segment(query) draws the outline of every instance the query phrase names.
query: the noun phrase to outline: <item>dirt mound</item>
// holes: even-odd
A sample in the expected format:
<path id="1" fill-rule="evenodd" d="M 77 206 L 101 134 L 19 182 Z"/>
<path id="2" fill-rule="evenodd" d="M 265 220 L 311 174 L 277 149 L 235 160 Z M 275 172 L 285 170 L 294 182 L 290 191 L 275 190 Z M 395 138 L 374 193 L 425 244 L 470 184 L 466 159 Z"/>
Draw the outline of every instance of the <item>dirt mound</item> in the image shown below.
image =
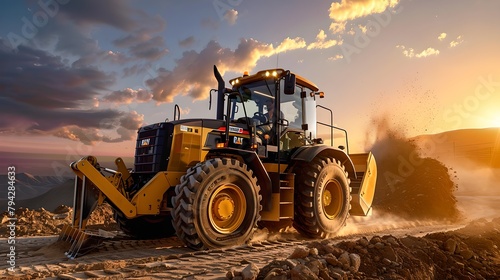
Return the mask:
<path id="1" fill-rule="evenodd" d="M 60 205 L 54 212 L 50 212 L 42 208 L 35 210 L 25 208 L 21 208 L 15 211 L 16 223 L 16 236 L 38 236 L 55 235 L 59 234 L 63 226 L 71 223 L 72 215 L 72 210 L 69 206 Z M 103 204 L 96 209 L 91 215 L 88 222 L 88 227 L 90 228 L 97 227 L 105 230 L 112 231 L 118 230 L 118 227 L 113 218 L 113 213 L 111 207 L 107 204 Z M 8 226 L 10 217 L 6 211 L 5 213 L 1 214 L 0 237 L 9 237 L 9 232 Z"/>
<path id="2" fill-rule="evenodd" d="M 378 121 L 378 133 L 375 143 L 370 149 L 375 156 L 377 162 L 378 176 L 373 209 L 385 211 L 407 218 L 416 219 L 444 219 L 455 220 L 460 217 L 454 193 L 457 187 L 452 180 L 449 169 L 436 159 L 422 157 L 415 143 L 409 140 L 397 131 L 391 128 L 386 118 Z"/>
<path id="3" fill-rule="evenodd" d="M 272 279 L 499 279 L 500 275 L 500 233 L 500 217 L 491 221 L 481 220 L 473 222 L 463 229 L 457 231 L 431 234 L 421 238 L 409 236 L 402 238 L 397 238 L 393 236 L 374 236 L 369 240 L 363 237 L 355 241 L 345 241 L 334 245 L 331 239 L 318 242 L 313 242 L 306 246 L 298 247 L 287 259 L 275 260 L 259 270 L 255 265 L 251 264 L 241 271 L 229 271 L 226 277 L 230 279 Z"/>

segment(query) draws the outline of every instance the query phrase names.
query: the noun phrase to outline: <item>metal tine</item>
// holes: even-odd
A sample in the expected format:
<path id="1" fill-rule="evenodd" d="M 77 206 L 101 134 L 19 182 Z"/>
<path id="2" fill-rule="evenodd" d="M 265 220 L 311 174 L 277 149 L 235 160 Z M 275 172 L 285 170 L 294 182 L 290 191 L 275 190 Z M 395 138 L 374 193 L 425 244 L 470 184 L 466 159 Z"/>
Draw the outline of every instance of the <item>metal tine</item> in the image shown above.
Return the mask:
<path id="1" fill-rule="evenodd" d="M 82 234 L 82 232 L 75 229 L 73 229 L 72 235 L 73 237 L 71 241 L 71 246 L 69 250 L 65 254 L 69 257 L 71 256 L 75 248 L 75 247 L 80 235 Z"/>

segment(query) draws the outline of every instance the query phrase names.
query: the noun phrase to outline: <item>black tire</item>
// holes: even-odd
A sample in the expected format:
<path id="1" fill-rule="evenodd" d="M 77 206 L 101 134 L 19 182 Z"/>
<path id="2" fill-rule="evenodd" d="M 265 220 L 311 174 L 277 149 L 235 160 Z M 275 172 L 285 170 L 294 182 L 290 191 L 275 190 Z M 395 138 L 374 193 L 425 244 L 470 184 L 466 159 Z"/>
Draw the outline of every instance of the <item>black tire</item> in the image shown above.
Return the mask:
<path id="1" fill-rule="evenodd" d="M 317 157 L 309 163 L 301 163 L 294 169 L 297 175 L 295 193 L 295 205 L 294 226 L 298 232 L 308 237 L 317 238 L 326 238 L 333 235 L 344 225 L 349 214 L 350 206 L 350 191 L 348 175 L 343 165 L 332 158 L 321 157 Z"/>
<path id="2" fill-rule="evenodd" d="M 172 226 L 172 219 L 170 215 L 142 216 L 135 218 L 131 219 L 127 219 L 122 213 L 113 209 L 115 221 L 116 221 L 120 229 L 126 234 L 132 237 L 139 239 L 154 239 L 159 238 L 170 237 L 175 235 L 175 230 Z"/>
<path id="3" fill-rule="evenodd" d="M 173 208 L 173 224 L 178 237 L 190 248 L 197 250 L 230 246 L 244 244 L 250 240 L 260 218 L 261 203 L 260 188 L 252 171 L 244 164 L 234 159 L 216 158 L 198 164 L 190 169 L 181 179 L 175 190 L 176 195 L 172 198 Z"/>

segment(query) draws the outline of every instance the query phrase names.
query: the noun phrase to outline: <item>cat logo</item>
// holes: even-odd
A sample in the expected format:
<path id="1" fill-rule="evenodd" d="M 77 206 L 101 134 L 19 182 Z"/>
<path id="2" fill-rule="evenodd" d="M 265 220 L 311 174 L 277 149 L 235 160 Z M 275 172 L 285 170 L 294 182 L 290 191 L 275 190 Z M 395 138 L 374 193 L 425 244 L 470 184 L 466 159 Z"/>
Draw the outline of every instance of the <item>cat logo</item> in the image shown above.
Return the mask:
<path id="1" fill-rule="evenodd" d="M 150 138 L 146 139 L 143 139 L 141 142 L 141 146 L 148 146 L 150 143 Z"/>

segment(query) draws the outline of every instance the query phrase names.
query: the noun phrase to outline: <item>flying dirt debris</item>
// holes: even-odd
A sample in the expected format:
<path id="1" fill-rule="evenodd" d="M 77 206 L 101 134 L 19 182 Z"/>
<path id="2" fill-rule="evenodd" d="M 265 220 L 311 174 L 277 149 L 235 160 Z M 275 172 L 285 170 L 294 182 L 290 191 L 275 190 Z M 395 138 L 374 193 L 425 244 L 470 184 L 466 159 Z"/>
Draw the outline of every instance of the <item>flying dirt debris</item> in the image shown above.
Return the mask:
<path id="1" fill-rule="evenodd" d="M 455 192 L 458 187 L 454 181 L 450 169 L 441 162 L 433 158 L 422 157 L 418 147 L 413 141 L 403 136 L 398 130 L 391 127 L 387 118 L 374 119 L 377 129 L 377 138 L 371 149 L 372 153 L 377 157 L 377 166 L 378 170 L 377 189 L 373 203 L 378 210 L 412 220 L 447 220 L 453 222 L 461 218 L 461 214 L 457 207 Z"/>
<path id="2" fill-rule="evenodd" d="M 282 69 L 263 70 L 252 75 L 246 74 L 229 81 L 233 88 L 229 89 L 214 65 L 214 73 L 218 82 L 216 119 L 181 119 L 177 105 L 173 121 L 153 124 L 140 128 L 138 132 L 134 167 L 131 172 L 120 158 L 116 159 L 116 170 L 101 167 L 95 157 L 89 155 L 70 165 L 76 175 L 73 219 L 71 224 L 64 227 L 60 238 L 74 243 L 67 256 L 74 258 L 90 244 L 95 242 L 96 235 L 89 233 L 86 228 L 88 218 L 96 206 L 106 202 L 113 207 L 115 218 L 123 232 L 138 238 L 152 238 L 176 235 L 189 247 L 198 250 L 243 244 L 249 241 L 260 223 L 278 227 L 288 220 L 297 231 L 308 237 L 323 238 L 333 235 L 345 224 L 348 216 L 365 216 L 370 213 L 377 179 L 377 168 L 373 154 L 349 154 L 349 149 L 339 148 L 323 144 L 323 140 L 316 137 L 317 126 L 322 125 L 334 130 L 339 128 L 316 121 L 316 108 L 331 110 L 316 104 L 316 100 L 325 96 L 315 84 L 305 78 Z"/>

